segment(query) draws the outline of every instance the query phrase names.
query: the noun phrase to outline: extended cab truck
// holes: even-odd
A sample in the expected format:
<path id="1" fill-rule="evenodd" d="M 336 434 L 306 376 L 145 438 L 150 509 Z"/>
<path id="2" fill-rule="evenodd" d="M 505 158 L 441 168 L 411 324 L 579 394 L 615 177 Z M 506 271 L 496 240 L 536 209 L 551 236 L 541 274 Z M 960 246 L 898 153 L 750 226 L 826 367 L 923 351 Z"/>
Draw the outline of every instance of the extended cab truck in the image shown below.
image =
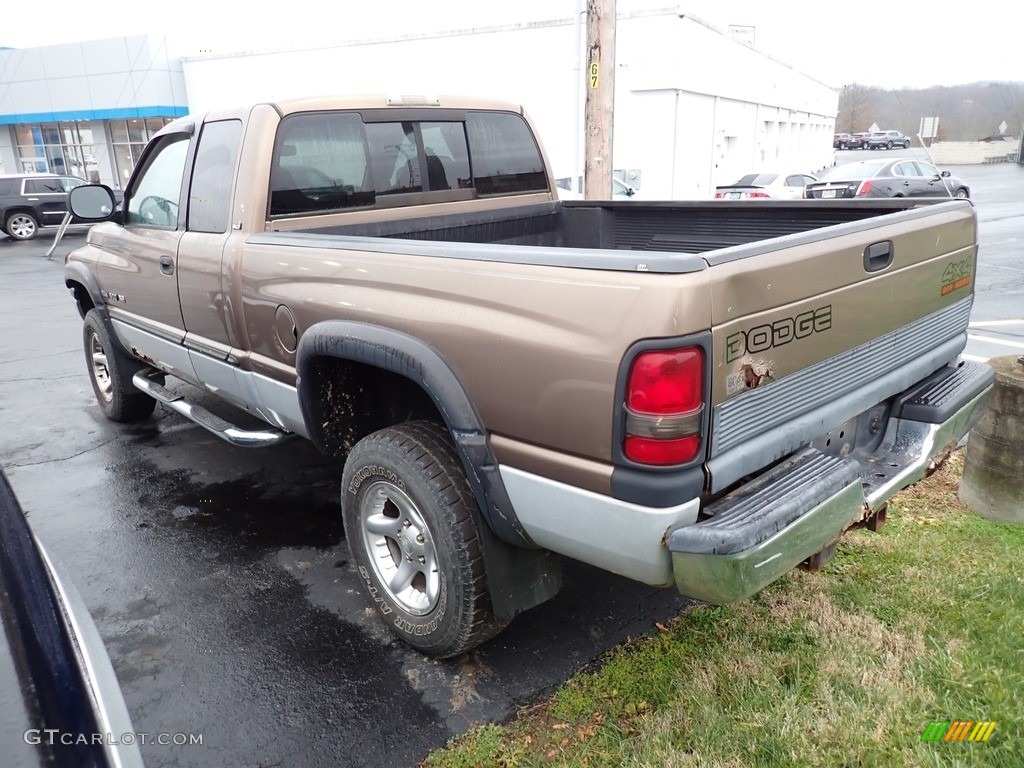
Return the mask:
<path id="1" fill-rule="evenodd" d="M 344 461 L 341 488 L 346 537 L 369 599 L 395 634 L 429 655 L 452 656 L 485 641 L 516 614 L 554 595 L 560 584 L 558 554 L 708 601 L 741 600 L 833 544 L 850 525 L 880 515 L 890 495 L 917 480 L 970 429 L 994 377 L 986 366 L 959 362 L 973 297 L 977 218 L 967 200 L 911 208 L 907 201 L 735 203 L 558 201 L 551 171 L 520 108 L 459 99 L 321 99 L 264 104 L 179 119 L 152 139 L 129 182 L 120 209 L 103 186 L 82 187 L 71 196 L 75 214 L 102 221 L 66 260 L 66 280 L 83 316 L 87 365 L 100 406 L 115 422 L 145 419 L 159 402 L 237 445 L 271 446 L 297 434 Z M 265 421 L 265 429 L 240 428 L 165 385 L 168 375 L 209 391 Z"/>

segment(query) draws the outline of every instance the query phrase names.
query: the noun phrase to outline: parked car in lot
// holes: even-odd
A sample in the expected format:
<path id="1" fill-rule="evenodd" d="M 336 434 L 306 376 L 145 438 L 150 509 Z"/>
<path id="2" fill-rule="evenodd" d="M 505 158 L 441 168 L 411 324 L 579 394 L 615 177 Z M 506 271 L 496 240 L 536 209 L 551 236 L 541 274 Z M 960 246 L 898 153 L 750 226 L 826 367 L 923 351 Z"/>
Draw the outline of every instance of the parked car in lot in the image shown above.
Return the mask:
<path id="1" fill-rule="evenodd" d="M 932 164 L 908 158 L 891 160 L 868 160 L 845 164 L 829 170 L 818 181 L 807 186 L 806 197 L 813 199 L 900 197 L 944 197 L 967 198 L 971 195 L 967 184 L 945 171 L 939 172 Z"/>
<path id="2" fill-rule="evenodd" d="M 44 766 L 141 768 L 143 764 L 135 733 L 116 677 L 102 641 L 81 598 L 70 584 L 65 582 L 32 531 L 4 473 L 0 469 L 0 691 L 0 717 L 4 766 Z"/>
<path id="3" fill-rule="evenodd" d="M 86 183 L 83 179 L 71 176 L 62 176 L 54 174 L 18 174 L 0 176 L 0 231 L 16 240 L 28 240 L 35 237 L 41 227 L 60 226 L 67 211 L 67 202 L 69 190 Z"/>
<path id="4" fill-rule="evenodd" d="M 846 144 L 846 149 L 864 149 L 870 136 L 870 132 L 859 132 L 851 134 L 849 139 Z"/>
<path id="5" fill-rule="evenodd" d="M 833 149 L 846 149 L 853 136 L 849 133 L 835 133 L 833 139 Z"/>
<path id="6" fill-rule="evenodd" d="M 716 187 L 714 199 L 801 199 L 804 195 L 804 190 L 807 184 L 816 181 L 816 177 L 809 174 L 799 173 L 762 173 L 748 174 L 742 177 L 733 184 Z"/>
<path id="7" fill-rule="evenodd" d="M 612 177 L 612 181 L 613 199 L 629 198 L 637 194 L 638 190 L 627 183 L 616 177 Z M 584 199 L 583 193 L 574 191 L 558 185 L 557 190 L 560 199 L 565 200 L 580 200 Z"/>
<path id="8" fill-rule="evenodd" d="M 906 136 L 899 131 L 893 130 L 871 133 L 867 141 L 867 147 L 870 149 L 892 149 L 895 147 L 909 148 L 911 143 L 910 138 Z"/>

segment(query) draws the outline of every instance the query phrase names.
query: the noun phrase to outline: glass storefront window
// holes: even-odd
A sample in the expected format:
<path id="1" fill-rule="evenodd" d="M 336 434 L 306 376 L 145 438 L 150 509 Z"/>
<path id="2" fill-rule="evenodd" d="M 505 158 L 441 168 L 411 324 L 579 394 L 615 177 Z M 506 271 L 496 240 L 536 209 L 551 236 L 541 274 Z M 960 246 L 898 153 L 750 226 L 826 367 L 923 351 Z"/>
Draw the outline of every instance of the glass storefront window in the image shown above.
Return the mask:
<path id="1" fill-rule="evenodd" d="M 116 144 L 113 146 L 116 171 L 116 187 L 123 188 L 127 182 L 134 167 L 134 160 L 132 156 L 130 144 Z"/>
<path id="2" fill-rule="evenodd" d="M 95 183 L 101 180 L 97 156 L 103 163 L 108 156 L 104 137 L 105 133 L 100 122 L 82 121 L 41 124 L 21 124 L 14 127 L 20 172 L 68 174 Z M 137 118 L 125 120 L 111 120 L 108 124 L 113 153 L 112 160 L 115 187 L 123 187 L 149 139 L 172 119 L 169 118 Z"/>
<path id="3" fill-rule="evenodd" d="M 112 142 L 117 143 L 127 143 L 129 139 L 128 138 L 127 123 L 123 120 L 111 120 L 109 123 L 109 128 Z"/>
<path id="4" fill-rule="evenodd" d="M 128 122 L 128 138 L 130 143 L 145 143 L 147 139 L 145 122 L 140 119 L 130 119 Z"/>

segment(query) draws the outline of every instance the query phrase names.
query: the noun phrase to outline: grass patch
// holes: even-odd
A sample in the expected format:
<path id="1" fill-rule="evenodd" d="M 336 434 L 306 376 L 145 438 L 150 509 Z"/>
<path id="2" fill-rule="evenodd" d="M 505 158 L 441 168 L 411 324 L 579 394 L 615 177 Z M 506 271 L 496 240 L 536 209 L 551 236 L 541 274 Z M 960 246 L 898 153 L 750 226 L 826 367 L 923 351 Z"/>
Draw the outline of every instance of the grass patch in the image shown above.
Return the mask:
<path id="1" fill-rule="evenodd" d="M 1024 527 L 988 522 L 968 512 L 955 497 L 963 458 L 957 453 L 936 474 L 890 501 L 888 525 L 880 532 L 852 531 L 842 539 L 838 554 L 821 573 L 795 571 L 748 601 L 726 607 L 696 606 L 649 635 L 614 649 L 594 673 L 576 675 L 547 702 L 527 710 L 509 724 L 483 726 L 454 740 L 424 761 L 430 767 L 566 765 L 575 766 L 665 766 L 713 768 L 815 766 L 1020 767 L 1024 757 Z M 931 720 L 994 720 L 999 722 L 987 743 L 922 743 L 919 737 Z"/>

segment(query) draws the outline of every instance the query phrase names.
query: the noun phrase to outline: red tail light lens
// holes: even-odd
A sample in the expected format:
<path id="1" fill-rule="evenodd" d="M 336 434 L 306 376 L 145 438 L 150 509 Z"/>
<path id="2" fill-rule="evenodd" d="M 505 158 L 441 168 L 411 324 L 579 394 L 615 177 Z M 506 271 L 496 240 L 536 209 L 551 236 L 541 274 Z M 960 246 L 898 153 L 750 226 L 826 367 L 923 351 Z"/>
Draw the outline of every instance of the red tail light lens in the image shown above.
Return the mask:
<path id="1" fill-rule="evenodd" d="M 675 350 L 643 352 L 634 360 L 627 387 L 627 405 L 633 411 L 644 414 L 676 414 L 691 411 L 699 407 L 702 401 L 703 389 L 703 351 L 699 346 Z"/>
<path id="2" fill-rule="evenodd" d="M 764 199 L 771 198 L 769 194 L 762 192 L 750 192 L 745 194 L 749 198 L 759 198 Z"/>
<path id="3" fill-rule="evenodd" d="M 854 196 L 866 196 L 871 190 L 873 186 L 872 182 L 869 180 L 865 180 L 860 183 Z"/>
<path id="4" fill-rule="evenodd" d="M 715 195 L 714 193 L 714 198 L 717 199 L 721 199 L 725 197 L 725 193 L 716 191 Z"/>
<path id="5" fill-rule="evenodd" d="M 622 450 L 628 459 L 639 463 L 662 466 L 687 462 L 696 457 L 700 449 L 704 390 L 704 352 L 699 346 L 671 350 L 654 350 L 643 352 L 634 359 L 627 382 L 626 395 L 626 433 Z"/>
<path id="6" fill-rule="evenodd" d="M 624 445 L 624 452 L 627 457 L 638 463 L 660 466 L 664 466 L 684 463 L 693 459 L 697 454 L 700 447 L 701 439 L 698 435 L 672 440 L 664 440 L 627 436 Z"/>

